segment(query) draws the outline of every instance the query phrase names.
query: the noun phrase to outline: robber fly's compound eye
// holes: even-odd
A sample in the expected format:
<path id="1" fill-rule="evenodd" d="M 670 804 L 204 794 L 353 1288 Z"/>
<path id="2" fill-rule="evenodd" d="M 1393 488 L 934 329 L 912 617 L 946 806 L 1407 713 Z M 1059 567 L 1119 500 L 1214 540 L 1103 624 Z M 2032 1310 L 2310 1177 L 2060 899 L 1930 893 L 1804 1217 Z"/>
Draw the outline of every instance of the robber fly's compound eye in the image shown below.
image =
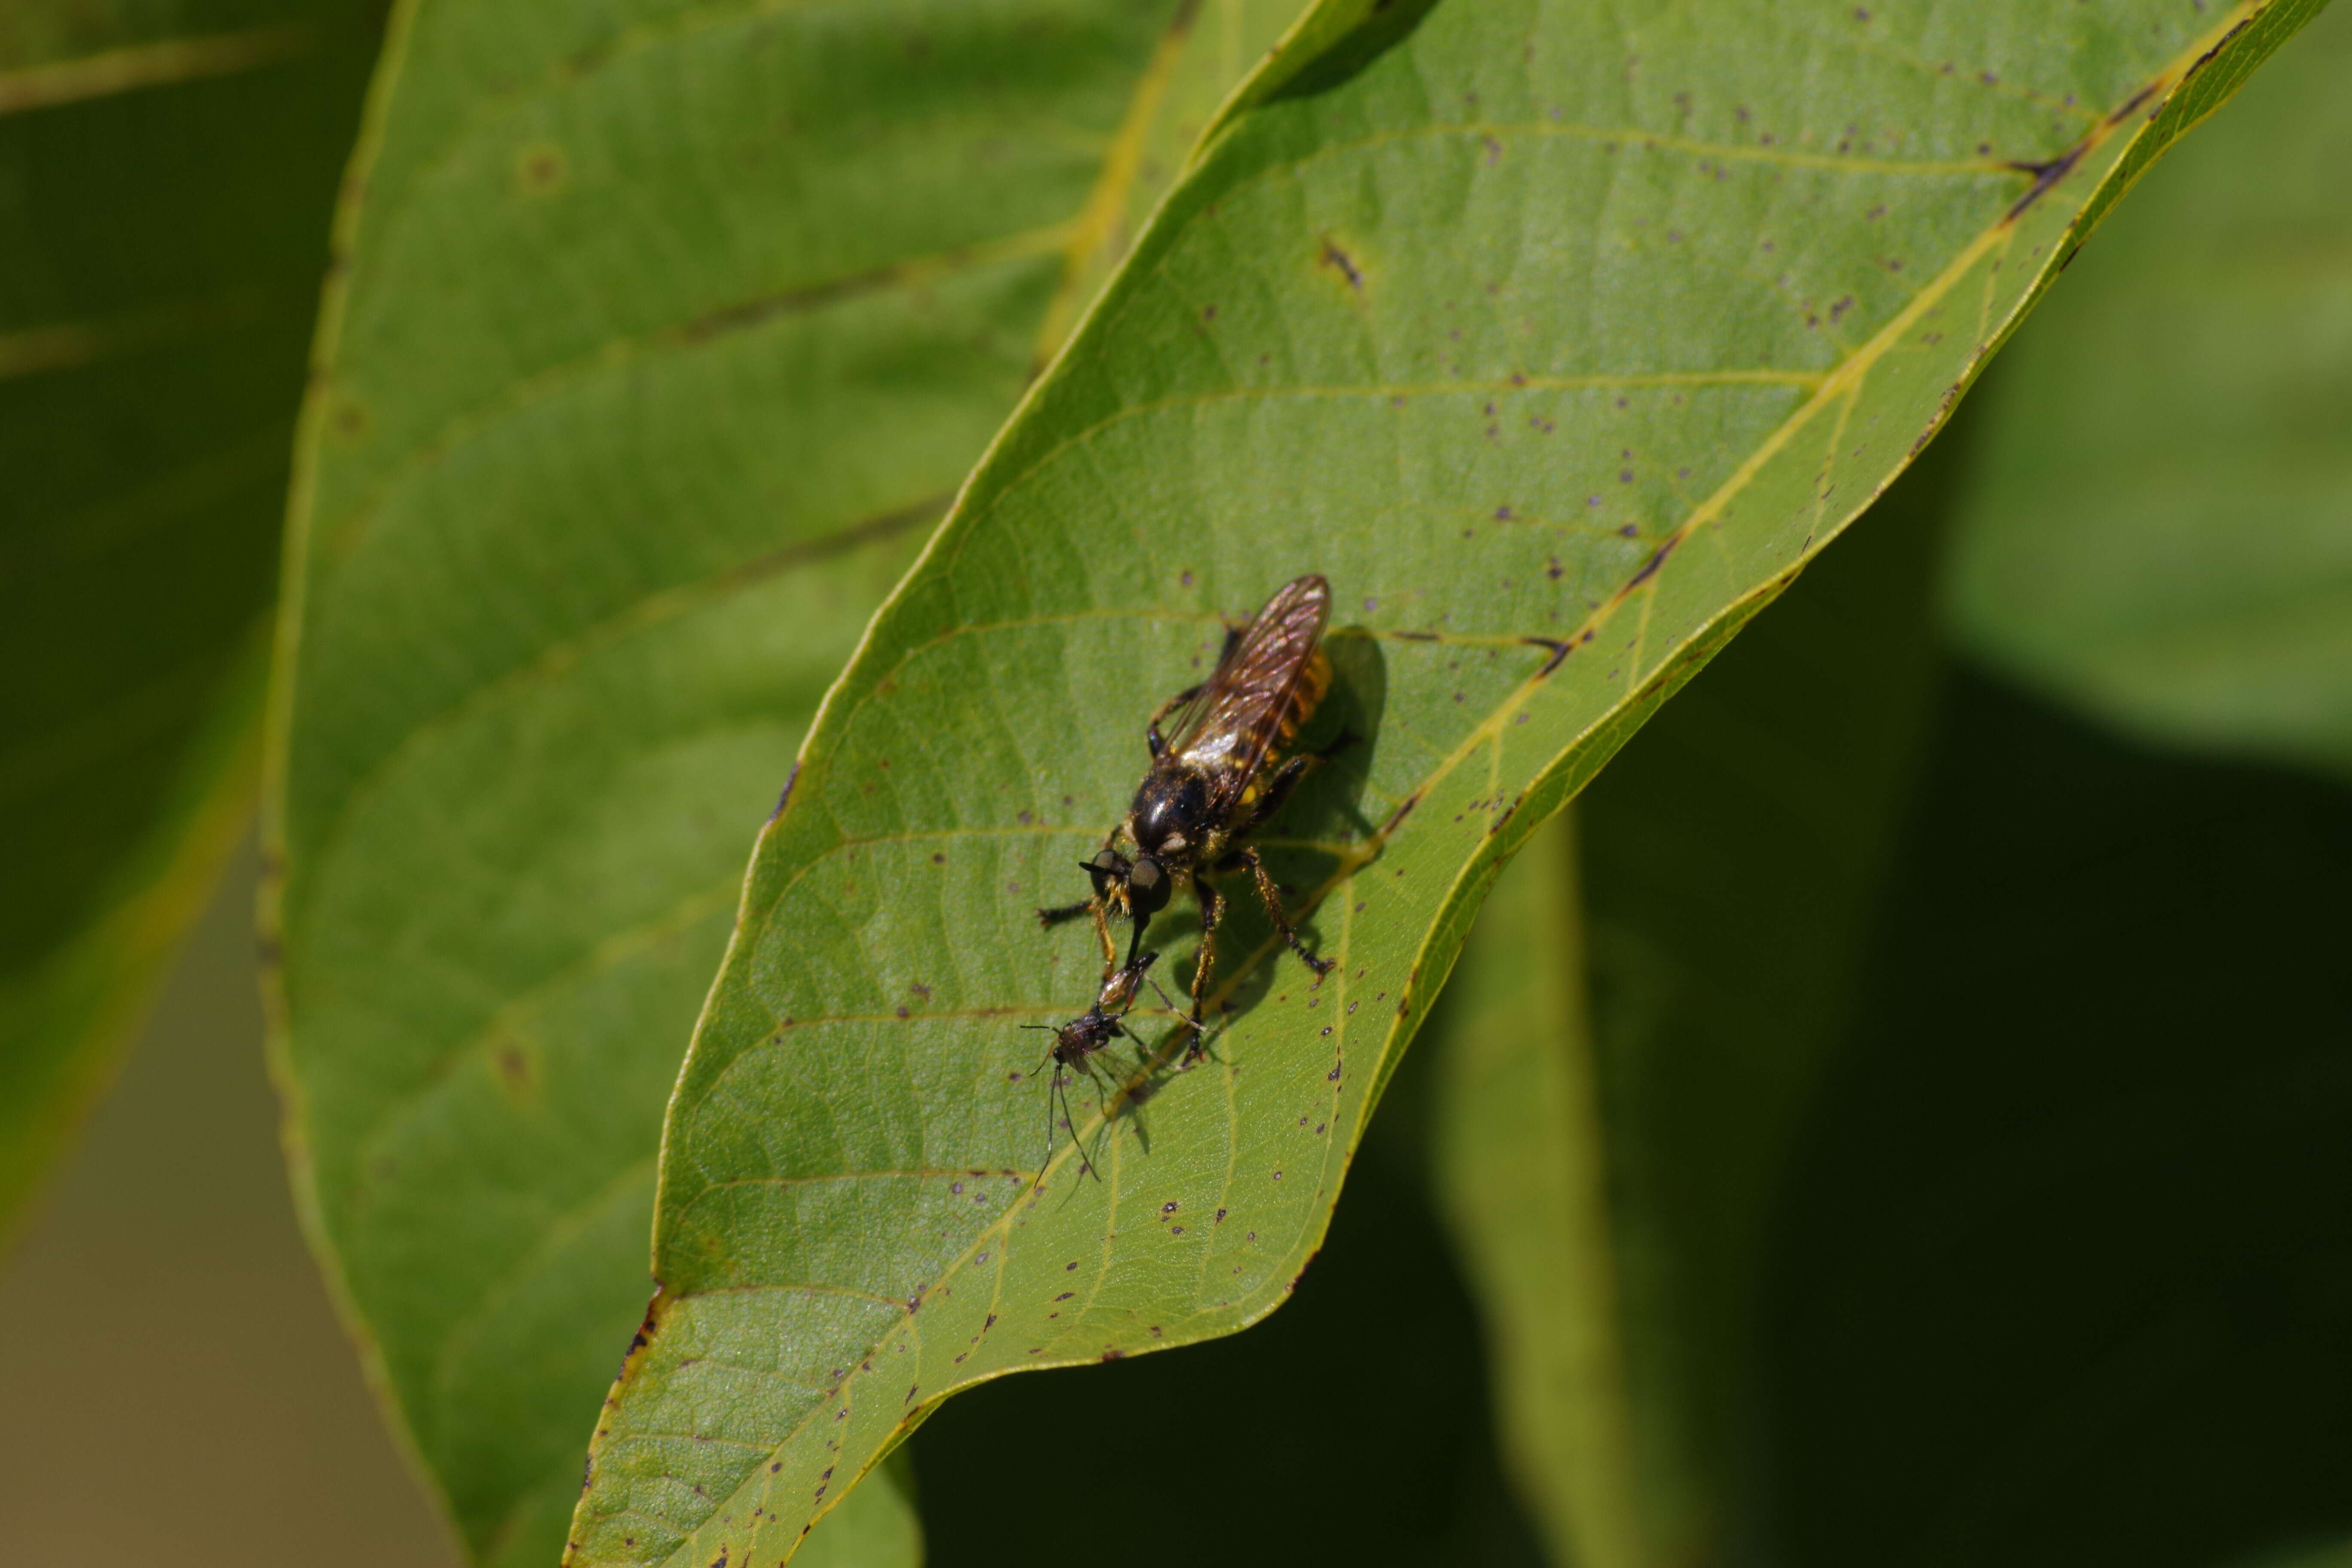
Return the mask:
<path id="1" fill-rule="evenodd" d="M 1089 859 L 1079 863 L 1090 879 L 1097 900 L 1108 899 L 1111 889 L 1126 879 L 1129 868 L 1124 859 L 1114 849 L 1103 848 Z"/>
<path id="2" fill-rule="evenodd" d="M 1133 863 L 1127 879 L 1129 899 L 1134 918 L 1139 926 L 1168 905 L 1172 890 L 1172 881 L 1159 862 L 1150 856 L 1139 856 Z"/>

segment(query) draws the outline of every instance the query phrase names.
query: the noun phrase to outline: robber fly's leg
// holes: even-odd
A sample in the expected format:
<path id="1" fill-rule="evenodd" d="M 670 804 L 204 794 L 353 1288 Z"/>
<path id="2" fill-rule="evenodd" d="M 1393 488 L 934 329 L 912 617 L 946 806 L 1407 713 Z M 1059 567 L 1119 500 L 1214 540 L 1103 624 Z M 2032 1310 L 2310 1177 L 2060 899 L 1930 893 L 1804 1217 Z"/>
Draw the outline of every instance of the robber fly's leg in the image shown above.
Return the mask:
<path id="1" fill-rule="evenodd" d="M 1278 932 L 1290 949 L 1319 976 L 1334 968 L 1334 961 L 1318 957 L 1307 952 L 1284 910 L 1279 893 L 1255 847 L 1245 847 L 1238 852 L 1238 857 L 1249 868 L 1259 894 Z"/>
<path id="2" fill-rule="evenodd" d="M 1314 755 L 1301 755 L 1291 758 L 1281 764 L 1270 777 L 1255 805 L 1248 824 L 1239 831 L 1245 833 L 1269 820 L 1280 811 L 1297 784 L 1319 759 Z"/>
<path id="3" fill-rule="evenodd" d="M 1223 901 L 1207 881 L 1196 876 L 1193 880 L 1202 920 L 1202 940 L 1191 992 L 1192 1009 L 1188 1022 L 1193 1034 L 1183 1058 L 1187 1066 L 1203 1055 L 1204 1025 L 1202 1008 L 1214 964 L 1214 933 L 1223 912 Z"/>
<path id="4" fill-rule="evenodd" d="M 1164 755 L 1168 748 L 1166 741 L 1160 730 L 1160 723 L 1170 715 L 1198 696 L 1203 688 L 1197 684 L 1181 691 L 1162 704 L 1147 721 L 1147 742 L 1151 756 L 1156 760 Z"/>

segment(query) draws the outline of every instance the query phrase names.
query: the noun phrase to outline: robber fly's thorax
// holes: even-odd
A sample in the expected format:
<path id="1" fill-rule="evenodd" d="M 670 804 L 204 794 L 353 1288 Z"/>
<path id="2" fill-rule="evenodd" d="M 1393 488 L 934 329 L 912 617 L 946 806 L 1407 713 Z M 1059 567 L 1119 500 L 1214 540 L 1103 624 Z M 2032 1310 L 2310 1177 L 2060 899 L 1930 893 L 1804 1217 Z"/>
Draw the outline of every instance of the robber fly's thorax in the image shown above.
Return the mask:
<path id="1" fill-rule="evenodd" d="M 1223 829 L 1214 820 L 1214 781 L 1211 772 L 1188 754 L 1173 754 L 1159 759 L 1146 775 L 1135 797 L 1128 822 L 1129 833 L 1142 852 L 1173 871 L 1192 867 L 1222 847 Z"/>

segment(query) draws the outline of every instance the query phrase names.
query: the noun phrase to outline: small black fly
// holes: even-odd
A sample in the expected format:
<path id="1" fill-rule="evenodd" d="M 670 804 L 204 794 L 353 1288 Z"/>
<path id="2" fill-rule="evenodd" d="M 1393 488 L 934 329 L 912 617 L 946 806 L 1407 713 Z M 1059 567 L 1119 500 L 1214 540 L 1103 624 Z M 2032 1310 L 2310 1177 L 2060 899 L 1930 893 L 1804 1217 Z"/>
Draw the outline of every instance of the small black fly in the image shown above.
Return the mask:
<path id="1" fill-rule="evenodd" d="M 1055 1098 L 1060 1100 L 1063 1124 L 1068 1128 L 1083 1170 L 1097 1176 L 1079 1142 L 1068 1105 L 1066 1068 L 1086 1075 L 1102 1098 L 1106 1089 L 1092 1066 L 1092 1058 L 1121 1037 L 1143 1044 L 1123 1023 L 1159 953 L 1145 951 L 1131 963 L 1108 974 L 1091 1008 L 1059 1026 L 1040 1024 L 1024 1025 L 1024 1028 L 1048 1030 L 1056 1037 L 1039 1069 L 1052 1066 L 1048 1094 L 1045 1152 L 1040 1162 L 1040 1181 L 1052 1151 Z M 1173 1013 L 1174 1005 L 1161 991 L 1161 1000 Z"/>

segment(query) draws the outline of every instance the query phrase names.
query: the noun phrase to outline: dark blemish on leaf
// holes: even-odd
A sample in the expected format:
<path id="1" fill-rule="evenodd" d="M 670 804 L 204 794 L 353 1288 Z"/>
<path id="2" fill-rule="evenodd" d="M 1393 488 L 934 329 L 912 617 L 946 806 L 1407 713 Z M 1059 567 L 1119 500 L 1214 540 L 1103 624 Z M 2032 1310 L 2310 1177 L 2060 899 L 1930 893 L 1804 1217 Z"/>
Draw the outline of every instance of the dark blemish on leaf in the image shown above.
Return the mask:
<path id="1" fill-rule="evenodd" d="M 518 189 L 525 195 L 541 196 L 551 195 L 563 184 L 568 169 L 567 160 L 561 148 L 543 143 L 524 149 L 518 159 L 516 174 Z"/>
<path id="2" fill-rule="evenodd" d="M 1538 679 L 1551 674 L 1570 651 L 1571 644 L 1545 638 L 1529 637 L 1521 639 L 1530 646 L 1545 649 L 1549 657 L 1537 673 Z"/>
<path id="3" fill-rule="evenodd" d="M 1328 1123 L 1318 1123 L 1315 1130 L 1316 1134 L 1319 1136 L 1325 1133 L 1328 1129 Z"/>
<path id="4" fill-rule="evenodd" d="M 901 1020 L 910 1017 L 910 1010 L 905 1005 L 901 1005 L 895 1009 L 896 1016 Z"/>
<path id="5" fill-rule="evenodd" d="M 934 853 L 931 857 L 931 863 L 935 865 L 944 865 L 946 858 L 944 853 Z"/>
<path id="6" fill-rule="evenodd" d="M 1558 558 L 1556 556 L 1549 558 L 1546 573 L 1548 578 L 1554 581 L 1559 580 L 1564 574 L 1564 569 Z"/>
<path id="7" fill-rule="evenodd" d="M 1066 1264 L 1066 1271 L 1073 1271 L 1078 1267 L 1078 1263 L 1075 1260 Z"/>
<path id="8" fill-rule="evenodd" d="M 1172 1226 L 1171 1228 L 1171 1234 L 1176 1236 L 1181 1236 L 1184 1232 L 1184 1227 L 1181 1226 Z"/>
<path id="9" fill-rule="evenodd" d="M 2152 83 L 2144 87 L 2123 104 L 2108 115 L 2105 123 L 2110 128 L 2122 124 L 2158 91 L 2158 85 Z M 2210 51 L 2197 63 L 2200 66 L 2211 57 Z M 2233 28 L 2229 37 L 2234 37 L 2237 29 Z"/>
<path id="10" fill-rule="evenodd" d="M 918 1393 L 919 1384 L 910 1386 L 902 1401 L 902 1405 L 912 1401 Z"/>
<path id="11" fill-rule="evenodd" d="M 1336 1062 L 1334 1068 L 1327 1076 L 1327 1081 L 1335 1082 L 1339 1081 L 1342 1075 L 1342 1065 Z"/>
<path id="12" fill-rule="evenodd" d="M 1401 631 L 1393 634 L 1399 640 L 1435 642 L 1439 640 L 1438 634 L 1433 632 L 1416 631 Z"/>
<path id="13" fill-rule="evenodd" d="M 1188 588 L 1193 585 L 1195 580 L 1192 573 L 1189 569 L 1180 573 L 1180 585 Z"/>
<path id="14" fill-rule="evenodd" d="M 2013 162 L 2007 165 L 2014 171 L 2032 176 L 2032 184 L 2004 215 L 2004 223 L 2014 223 L 2027 209 L 2070 173 L 2092 145 L 2087 136 L 2058 157 L 2042 163 Z M 2135 103 L 2142 100 L 2154 89 L 2147 89 L 2134 100 Z"/>
<path id="15" fill-rule="evenodd" d="M 1178 1201 L 1170 1201 L 1162 1205 L 1160 1212 L 1163 1215 L 1171 1215 L 1178 1211 L 1179 1205 Z"/>
<path id="16" fill-rule="evenodd" d="M 788 774 L 786 783 L 768 820 L 772 824 L 782 814 L 791 797 L 793 787 L 797 779 L 800 765 L 796 761 Z"/>
<path id="17" fill-rule="evenodd" d="M 992 1329 L 997 1318 L 995 1314 L 992 1313 L 987 1315 L 983 1324 L 983 1331 Z"/>
<path id="18" fill-rule="evenodd" d="M 1125 1354 L 1124 1351 L 1117 1348 L 1108 1348 L 1101 1353 L 1100 1360 L 1105 1363 L 1113 1362 L 1122 1359 Z"/>
<path id="19" fill-rule="evenodd" d="M 1601 505 L 1601 498 L 1597 494 L 1588 495 L 1587 504 L 1589 508 L 1597 508 Z"/>
<path id="20" fill-rule="evenodd" d="M 1421 797 L 1419 791 L 1415 791 L 1401 803 L 1383 826 L 1381 831 L 1383 836 L 1392 834 L 1402 824 L 1418 804 Z"/>
<path id="21" fill-rule="evenodd" d="M 1322 264 L 1336 268 L 1343 276 L 1351 289 L 1360 293 L 1363 290 L 1363 276 L 1351 258 L 1327 237 L 1324 240 L 1320 258 Z"/>
<path id="22" fill-rule="evenodd" d="M 770 1469 L 772 1474 L 778 1473 L 781 1471 L 781 1461 L 775 1461 L 771 1463 Z"/>
<path id="23" fill-rule="evenodd" d="M 1654 576 L 1662 566 L 1678 542 L 1677 538 L 1671 537 L 1663 542 L 1629 581 L 1626 586 L 1628 590 L 1637 587 Z"/>
<path id="24" fill-rule="evenodd" d="M 1073 1299 L 1075 1292 L 1064 1292 L 1052 1299 L 1058 1302 Z"/>

